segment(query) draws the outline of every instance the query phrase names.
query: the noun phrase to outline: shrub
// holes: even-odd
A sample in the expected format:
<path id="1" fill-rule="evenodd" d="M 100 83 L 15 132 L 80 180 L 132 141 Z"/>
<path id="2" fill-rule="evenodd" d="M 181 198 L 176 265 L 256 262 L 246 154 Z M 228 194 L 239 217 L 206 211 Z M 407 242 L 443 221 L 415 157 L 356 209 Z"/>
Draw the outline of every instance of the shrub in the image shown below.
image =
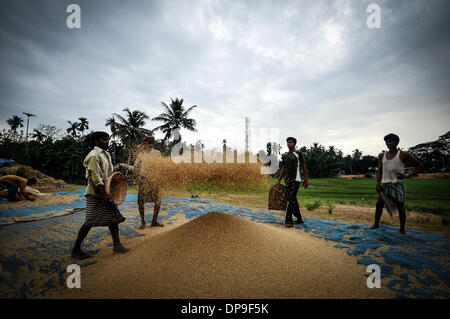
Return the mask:
<path id="1" fill-rule="evenodd" d="M 333 204 L 329 204 L 331 205 L 328 205 L 328 210 L 327 211 L 329 215 L 332 215 L 334 209 L 334 205 Z"/>
<path id="2" fill-rule="evenodd" d="M 306 209 L 309 211 L 313 211 L 320 207 L 321 206 L 321 202 L 319 201 L 315 201 L 311 204 L 307 203 L 308 204 L 305 204 Z"/>

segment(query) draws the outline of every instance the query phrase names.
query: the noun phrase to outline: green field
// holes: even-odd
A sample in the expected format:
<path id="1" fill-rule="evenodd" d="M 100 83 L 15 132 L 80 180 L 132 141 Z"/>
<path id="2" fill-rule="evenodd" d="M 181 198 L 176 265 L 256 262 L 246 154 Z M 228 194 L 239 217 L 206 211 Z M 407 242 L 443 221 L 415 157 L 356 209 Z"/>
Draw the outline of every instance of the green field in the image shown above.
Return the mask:
<path id="1" fill-rule="evenodd" d="M 307 204 L 319 201 L 323 204 L 347 204 L 365 206 L 374 206 L 377 198 L 377 194 L 375 190 L 376 183 L 376 179 L 358 179 L 323 178 L 319 179 L 310 179 L 308 189 L 301 188 L 298 195 L 303 204 Z M 429 212 L 440 215 L 446 216 L 450 216 L 450 179 L 412 179 L 406 181 L 407 196 L 406 205 L 406 209 L 424 212 Z M 238 194 L 259 195 L 266 199 L 270 186 L 274 184 L 277 180 L 269 178 L 263 185 L 253 185 L 246 188 L 242 187 L 222 186 L 207 183 L 197 184 L 192 184 L 185 190 L 193 194 L 198 193 L 221 194 Z"/>
<path id="2" fill-rule="evenodd" d="M 376 179 L 354 179 L 350 180 L 335 178 L 329 178 L 325 179 L 311 179 L 310 186 L 307 190 L 303 189 L 299 192 L 301 197 L 307 201 L 319 200 L 328 203 L 348 204 L 359 205 L 375 205 L 377 197 L 375 189 L 376 183 Z M 450 209 L 450 179 L 414 179 L 406 181 L 406 188 L 407 192 L 406 207 L 409 210 L 413 210 L 425 212 L 430 212 L 442 215 L 449 215 Z"/>

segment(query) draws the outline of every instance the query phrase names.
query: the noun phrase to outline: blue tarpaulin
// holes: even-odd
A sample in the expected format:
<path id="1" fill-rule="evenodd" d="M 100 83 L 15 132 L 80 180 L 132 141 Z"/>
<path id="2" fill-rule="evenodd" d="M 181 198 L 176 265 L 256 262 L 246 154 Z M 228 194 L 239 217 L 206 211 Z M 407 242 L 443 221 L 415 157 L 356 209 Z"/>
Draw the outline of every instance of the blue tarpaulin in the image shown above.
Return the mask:
<path id="1" fill-rule="evenodd" d="M 10 159 L 8 159 L 0 158 L 0 168 L 3 167 L 4 164 L 8 163 L 15 162 L 14 160 Z"/>
<path id="2" fill-rule="evenodd" d="M 355 256 L 355 262 L 364 265 L 376 264 L 380 265 L 383 284 L 394 292 L 397 298 L 450 298 L 450 241 L 446 236 L 408 229 L 406 235 L 399 234 L 397 227 L 382 225 L 379 229 L 365 230 L 366 225 L 347 223 L 304 217 L 305 224 L 295 226 L 297 231 L 306 232 L 315 237 L 335 243 L 336 249 L 343 249 L 349 256 Z M 66 267 L 73 262 L 69 257 L 78 231 L 84 220 L 84 212 L 80 211 L 69 215 L 25 223 L 19 223 L 0 227 L 0 280 L 3 284 L 0 298 L 27 298 L 43 296 L 54 289 L 65 286 Z M 212 200 L 196 198 L 163 197 L 160 218 L 163 223 L 171 224 L 177 214 L 183 214 L 188 219 L 192 219 L 212 211 L 222 212 L 256 222 L 283 225 L 285 217 L 281 214 L 263 210 L 220 203 Z M 126 238 L 145 236 L 137 231 L 140 221 L 137 205 L 137 194 L 128 193 L 124 203 L 118 207 L 127 220 L 120 225 L 120 233 Z M 98 244 L 102 243 L 111 244 L 107 228 L 97 227 L 90 232 L 84 244 L 90 254 L 98 253 Z M 84 190 L 70 192 L 81 196 L 72 203 L 40 209 L 65 209 L 66 205 L 80 207 L 86 204 L 82 197 Z M 146 204 L 146 222 L 151 223 L 153 204 Z M 32 213 L 32 210 L 17 211 L 9 210 L 8 215 Z M 92 263 L 81 265 L 88 268 Z"/>

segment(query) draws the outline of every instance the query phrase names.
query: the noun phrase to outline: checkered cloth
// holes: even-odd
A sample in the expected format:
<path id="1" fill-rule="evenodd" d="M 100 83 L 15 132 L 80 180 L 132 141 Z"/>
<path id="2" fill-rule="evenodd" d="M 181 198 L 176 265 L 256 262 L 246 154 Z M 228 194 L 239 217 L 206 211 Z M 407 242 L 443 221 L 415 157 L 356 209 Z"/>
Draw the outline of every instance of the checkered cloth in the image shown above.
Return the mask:
<path id="1" fill-rule="evenodd" d="M 406 189 L 405 182 L 403 181 L 399 181 L 397 182 L 393 182 L 383 183 L 382 186 L 382 190 L 383 192 L 393 203 L 398 204 L 403 204 L 405 203 L 406 193 Z"/>
<path id="2" fill-rule="evenodd" d="M 120 212 L 117 207 L 113 205 L 104 198 L 97 197 L 90 195 L 86 195 L 86 215 L 84 225 L 87 226 L 109 226 L 115 224 L 121 223 L 126 219 Z"/>

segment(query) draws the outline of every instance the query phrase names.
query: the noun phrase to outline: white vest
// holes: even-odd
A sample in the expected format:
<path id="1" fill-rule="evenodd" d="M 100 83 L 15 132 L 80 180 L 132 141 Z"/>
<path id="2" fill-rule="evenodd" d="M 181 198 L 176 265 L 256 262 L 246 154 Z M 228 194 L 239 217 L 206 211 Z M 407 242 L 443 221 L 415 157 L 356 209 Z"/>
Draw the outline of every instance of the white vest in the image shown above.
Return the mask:
<path id="1" fill-rule="evenodd" d="M 384 152 L 384 155 L 382 159 L 383 170 L 382 173 L 382 183 L 394 182 L 398 182 L 397 175 L 398 174 L 403 173 L 404 165 L 404 164 L 400 159 L 400 155 L 401 151 L 397 149 L 397 152 L 394 158 L 390 160 L 389 161 L 386 157 L 387 152 Z"/>

